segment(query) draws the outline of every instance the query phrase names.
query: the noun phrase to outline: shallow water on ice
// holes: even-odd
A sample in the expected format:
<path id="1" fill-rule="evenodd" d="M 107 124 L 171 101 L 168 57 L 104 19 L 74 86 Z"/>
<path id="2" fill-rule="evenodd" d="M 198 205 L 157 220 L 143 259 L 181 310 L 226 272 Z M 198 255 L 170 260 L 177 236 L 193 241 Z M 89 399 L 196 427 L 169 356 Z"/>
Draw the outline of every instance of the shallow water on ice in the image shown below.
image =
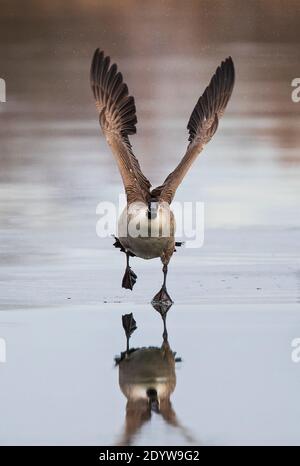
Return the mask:
<path id="1" fill-rule="evenodd" d="M 16 10 L 12 16 L 3 6 L 0 21 L 0 71 L 7 82 L 7 103 L 1 103 L 0 220 L 1 249 L 0 254 L 0 336 L 6 345 L 6 363 L 0 363 L 1 393 L 0 444 L 117 444 L 122 439 L 126 400 L 120 391 L 113 357 L 125 348 L 120 315 L 133 312 L 139 328 L 132 338 L 133 346 L 162 345 L 160 316 L 147 304 L 158 290 L 162 279 L 160 261 L 143 262 L 133 258 L 132 266 L 139 278 L 132 293 L 120 287 L 125 265 L 124 256 L 111 246 L 113 241 L 96 237 L 96 206 L 101 200 L 117 202 L 121 187 L 120 176 L 100 132 L 88 81 L 91 53 L 99 45 L 115 58 L 137 103 L 138 134 L 131 139 L 146 175 L 157 185 L 173 169 L 186 149 L 187 137 L 186 125 L 192 109 L 221 59 L 232 54 L 238 75 L 233 95 L 217 133 L 178 190 L 176 200 L 205 202 L 205 241 L 202 249 L 179 248 L 169 266 L 168 289 L 175 302 L 168 316 L 170 346 L 184 360 L 176 364 L 177 384 L 171 399 L 181 427 L 171 428 L 155 413 L 132 440 L 141 444 L 179 444 L 191 441 L 202 444 L 299 444 L 299 365 L 291 361 L 291 340 L 300 336 L 300 224 L 299 207 L 300 192 L 299 105 L 291 102 L 291 80 L 299 75 L 299 6 L 294 2 L 253 2 L 240 14 L 237 2 L 199 2 L 171 4 L 159 1 L 151 11 L 133 1 L 133 9 L 103 1 L 102 7 L 79 0 L 73 10 L 62 10 L 57 2 L 30 9 L 25 17 Z M 232 10 L 241 20 L 232 23 Z"/>

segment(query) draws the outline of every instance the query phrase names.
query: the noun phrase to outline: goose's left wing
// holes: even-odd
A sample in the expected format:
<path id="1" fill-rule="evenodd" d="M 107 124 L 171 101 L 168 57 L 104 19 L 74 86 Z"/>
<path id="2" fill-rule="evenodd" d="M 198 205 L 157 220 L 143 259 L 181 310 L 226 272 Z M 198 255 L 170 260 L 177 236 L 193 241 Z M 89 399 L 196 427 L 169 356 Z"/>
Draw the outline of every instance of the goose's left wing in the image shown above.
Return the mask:
<path id="1" fill-rule="evenodd" d="M 234 65 L 230 56 L 218 67 L 209 84 L 202 95 L 199 99 L 192 113 L 187 127 L 189 131 L 189 144 L 186 153 L 176 168 L 166 179 L 162 185 L 154 189 L 151 193 L 152 197 L 156 197 L 161 201 L 171 203 L 177 189 L 192 164 L 204 147 L 210 140 L 217 130 L 219 120 L 223 114 L 232 92 L 235 79 Z"/>

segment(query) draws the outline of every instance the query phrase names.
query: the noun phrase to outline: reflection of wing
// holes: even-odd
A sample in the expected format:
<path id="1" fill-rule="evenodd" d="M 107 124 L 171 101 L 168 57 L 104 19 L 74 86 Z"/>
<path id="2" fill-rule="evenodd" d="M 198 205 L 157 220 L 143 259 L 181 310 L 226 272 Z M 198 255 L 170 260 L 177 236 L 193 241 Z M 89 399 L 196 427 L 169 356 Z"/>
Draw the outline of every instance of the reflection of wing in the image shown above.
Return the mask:
<path id="1" fill-rule="evenodd" d="M 230 56 L 218 67 L 208 86 L 198 101 L 192 113 L 187 127 L 189 131 L 189 144 L 186 153 L 176 168 L 166 179 L 163 184 L 152 191 L 151 195 L 169 203 L 171 203 L 177 189 L 191 165 L 202 150 L 204 145 L 208 143 L 216 131 L 218 126 L 219 119 L 223 114 L 232 92 L 234 84 L 235 75 L 233 62 Z"/>
<path id="2" fill-rule="evenodd" d="M 123 81 L 122 73 L 117 72 L 117 66 L 114 64 L 110 66 L 110 57 L 104 55 L 98 48 L 94 54 L 91 67 L 90 76 L 91 85 L 96 101 L 96 105 L 99 112 L 99 121 L 105 137 L 116 159 L 123 181 L 127 197 L 128 203 L 135 201 L 147 201 L 150 196 L 149 190 L 151 185 L 142 172 L 138 161 L 132 151 L 128 136 L 137 132 L 135 126 L 137 122 L 135 105 L 133 96 L 128 96 L 128 90 L 127 86 Z"/>
<path id="3" fill-rule="evenodd" d="M 200 443 L 193 436 L 187 428 L 182 425 L 178 419 L 174 410 L 171 403 L 170 399 L 163 399 L 165 400 L 161 400 L 160 407 L 160 413 L 166 424 L 171 426 L 177 429 L 186 441 L 191 444 L 199 445 Z"/>
<path id="4" fill-rule="evenodd" d="M 136 401 L 128 401 L 126 408 L 126 417 L 125 422 L 124 431 L 121 438 L 117 444 L 117 446 L 126 446 L 132 445 L 138 434 L 140 433 L 143 426 L 150 421 L 151 417 L 151 410 L 148 401 L 144 399 L 141 399 Z"/>

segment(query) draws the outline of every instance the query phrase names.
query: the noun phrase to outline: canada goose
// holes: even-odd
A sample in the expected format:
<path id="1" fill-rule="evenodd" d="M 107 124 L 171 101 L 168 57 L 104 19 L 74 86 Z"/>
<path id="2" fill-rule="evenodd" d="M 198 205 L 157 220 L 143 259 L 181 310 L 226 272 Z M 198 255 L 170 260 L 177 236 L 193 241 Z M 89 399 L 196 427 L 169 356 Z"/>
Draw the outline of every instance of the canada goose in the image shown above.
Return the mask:
<path id="1" fill-rule="evenodd" d="M 122 322 L 126 337 L 127 342 L 126 351 L 122 352 L 120 357 L 115 359 L 119 372 L 119 385 L 122 392 L 127 399 L 125 423 L 123 434 L 121 439 L 118 444 L 121 445 L 131 445 L 145 424 L 151 421 L 152 413 L 155 413 L 161 417 L 167 425 L 177 429 L 180 434 L 189 442 L 195 442 L 188 430 L 181 423 L 177 417 L 170 398 L 176 387 L 176 372 L 175 367 L 177 362 L 182 359 L 175 357 L 176 353 L 170 347 L 166 325 L 166 317 L 171 305 L 160 307 L 156 306 L 155 308 L 160 314 L 163 320 L 164 331 L 162 343 L 160 347 L 155 347 L 129 348 L 129 338 L 137 328 L 135 320 L 132 314 L 127 314 L 122 317 Z"/>
<path id="2" fill-rule="evenodd" d="M 154 297 L 152 302 L 157 303 L 161 302 L 172 303 L 166 287 L 168 264 L 175 248 L 175 219 L 170 207 L 176 191 L 193 162 L 217 130 L 219 119 L 223 114 L 233 89 L 235 72 L 232 57 L 225 59 L 217 69 L 204 93 L 199 99 L 192 113 L 187 126 L 189 133 L 189 142 L 185 155 L 172 173 L 167 177 L 162 185 L 151 190 L 151 184 L 142 172 L 138 161 L 133 152 L 128 136 L 135 133 L 137 120 L 134 98 L 128 95 L 128 87 L 123 81 L 122 73 L 118 72 L 116 64 L 110 65 L 110 56 L 104 56 L 104 52 L 97 49 L 94 54 L 92 61 L 90 75 L 91 85 L 99 115 L 100 126 L 117 162 L 123 182 L 127 198 L 127 205 L 120 217 L 118 224 L 118 236 L 115 243 L 126 255 L 127 263 L 122 283 L 123 288 L 132 289 L 137 277 L 130 267 L 129 262 L 129 256 L 136 256 L 145 259 L 160 257 L 163 264 L 163 283 L 161 289 Z"/>

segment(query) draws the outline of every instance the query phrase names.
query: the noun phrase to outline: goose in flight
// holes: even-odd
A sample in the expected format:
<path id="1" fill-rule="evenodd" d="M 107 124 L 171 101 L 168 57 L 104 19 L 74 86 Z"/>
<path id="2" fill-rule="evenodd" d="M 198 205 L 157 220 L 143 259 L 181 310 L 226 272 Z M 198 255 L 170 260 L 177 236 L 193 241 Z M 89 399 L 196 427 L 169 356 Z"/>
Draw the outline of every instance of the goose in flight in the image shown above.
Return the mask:
<path id="1" fill-rule="evenodd" d="M 161 289 L 153 298 L 152 303 L 173 303 L 167 291 L 166 284 L 168 265 L 175 249 L 175 220 L 170 205 L 178 187 L 194 161 L 215 133 L 217 129 L 219 120 L 223 114 L 232 92 L 235 78 L 234 65 L 231 57 L 225 59 L 217 69 L 205 91 L 197 102 L 189 120 L 187 127 L 189 134 L 189 143 L 185 154 L 174 171 L 169 174 L 161 186 L 151 189 L 151 184 L 142 171 L 138 161 L 133 152 L 129 137 L 136 132 L 137 119 L 134 98 L 130 96 L 122 75 L 117 69 L 116 64 L 110 64 L 110 57 L 105 55 L 103 51 L 97 49 L 94 54 L 91 65 L 90 76 L 91 87 L 96 101 L 101 129 L 117 163 L 125 189 L 127 204 L 118 222 L 118 236 L 114 245 L 126 254 L 126 268 L 122 283 L 123 288 L 132 289 L 137 277 L 129 265 L 129 256 L 135 256 L 145 259 L 160 257 L 163 265 L 163 283 Z"/>

